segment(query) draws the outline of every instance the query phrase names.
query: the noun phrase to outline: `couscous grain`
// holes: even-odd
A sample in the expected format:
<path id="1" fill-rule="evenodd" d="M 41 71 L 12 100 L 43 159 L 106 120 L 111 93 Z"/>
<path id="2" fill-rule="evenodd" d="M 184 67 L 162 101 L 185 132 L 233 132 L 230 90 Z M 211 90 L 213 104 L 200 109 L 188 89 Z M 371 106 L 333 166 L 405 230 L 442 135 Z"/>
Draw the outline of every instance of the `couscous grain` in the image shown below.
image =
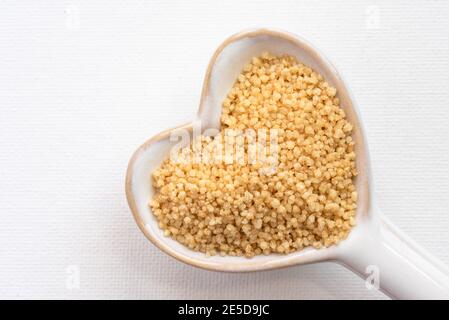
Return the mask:
<path id="1" fill-rule="evenodd" d="M 174 162 L 167 159 L 153 174 L 152 179 L 156 194 L 149 204 L 165 236 L 170 236 L 191 249 L 210 255 L 252 256 L 275 253 L 286 254 L 311 246 L 318 249 L 336 244 L 346 238 L 355 222 L 357 195 L 353 180 L 356 175 L 354 145 L 351 135 L 353 127 L 346 119 L 345 112 L 340 108 L 336 89 L 330 86 L 320 74 L 289 56 L 275 56 L 265 53 L 246 65 L 223 103 L 221 121 L 222 131 L 215 137 L 200 137 L 198 141 L 213 162 Z M 244 155 L 239 159 L 247 162 L 227 161 L 218 147 L 226 129 L 242 130 L 277 129 L 278 161 L 274 171 L 266 172 L 260 163 L 248 163 L 249 155 Z M 185 161 L 188 157 L 191 146 L 180 152 Z M 240 142 L 245 151 L 250 152 L 249 144 Z"/>

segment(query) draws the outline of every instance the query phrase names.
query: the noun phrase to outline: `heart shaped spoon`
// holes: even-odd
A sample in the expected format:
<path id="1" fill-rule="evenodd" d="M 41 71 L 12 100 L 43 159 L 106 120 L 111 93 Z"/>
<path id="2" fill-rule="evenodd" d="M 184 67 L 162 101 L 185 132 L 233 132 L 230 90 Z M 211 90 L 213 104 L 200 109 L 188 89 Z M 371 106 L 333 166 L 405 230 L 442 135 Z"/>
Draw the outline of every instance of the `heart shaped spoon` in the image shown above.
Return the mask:
<path id="1" fill-rule="evenodd" d="M 212 128 L 219 129 L 222 103 L 244 65 L 254 57 L 267 51 L 276 55 L 285 54 L 291 55 L 320 73 L 328 83 L 337 89 L 341 107 L 345 110 L 348 120 L 354 125 L 353 136 L 355 142 L 356 164 L 359 174 L 354 181 L 358 192 L 357 224 L 350 233 L 349 237 L 338 245 L 318 250 L 311 248 L 285 255 L 256 256 L 250 259 L 244 257 L 218 256 L 208 257 L 204 254 L 192 251 L 169 237 L 165 237 L 148 205 L 149 199 L 153 197 L 154 192 L 149 175 L 168 157 L 171 149 L 176 142 L 170 140 L 170 135 L 179 130 L 193 131 L 194 123 L 189 124 L 165 131 L 152 138 L 139 147 L 130 160 L 126 178 L 126 193 L 129 205 L 137 224 L 146 237 L 161 250 L 181 261 L 197 267 L 217 271 L 240 272 L 266 270 L 302 264 L 324 261 L 334 261 L 347 267 L 364 278 L 369 278 L 371 285 L 379 284 L 381 290 L 393 298 L 410 299 L 449 298 L 449 268 L 431 256 L 397 229 L 375 208 L 371 183 L 367 144 L 363 134 L 362 125 L 357 115 L 355 102 L 348 89 L 335 69 L 318 51 L 305 41 L 288 33 L 262 29 L 237 34 L 226 40 L 216 51 L 209 64 L 205 78 L 197 119 L 204 129 Z"/>

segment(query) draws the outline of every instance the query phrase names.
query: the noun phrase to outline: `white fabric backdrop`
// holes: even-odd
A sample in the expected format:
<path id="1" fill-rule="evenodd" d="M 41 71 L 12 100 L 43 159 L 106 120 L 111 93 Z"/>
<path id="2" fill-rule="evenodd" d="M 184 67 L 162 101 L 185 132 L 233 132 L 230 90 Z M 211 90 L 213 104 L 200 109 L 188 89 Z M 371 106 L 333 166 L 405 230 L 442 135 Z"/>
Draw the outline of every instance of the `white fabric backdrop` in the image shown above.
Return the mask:
<path id="1" fill-rule="evenodd" d="M 216 274 L 186 266 L 161 253 L 144 238 L 131 218 L 124 194 L 124 176 L 128 160 L 133 150 L 151 135 L 192 118 L 197 108 L 203 76 L 211 54 L 226 37 L 243 29 L 262 26 L 284 29 L 302 35 L 323 51 L 344 75 L 358 102 L 369 140 L 378 205 L 400 227 L 439 258 L 449 264 L 449 174 L 447 162 L 449 155 L 449 19 L 449 1 L 355 1 L 332 1 L 126 1 L 1 1 L 0 10 L 0 298 L 164 298 L 259 298 L 296 299 L 325 298 L 386 298 L 382 293 L 366 290 L 363 281 L 341 267 L 328 263 L 253 274 Z"/>

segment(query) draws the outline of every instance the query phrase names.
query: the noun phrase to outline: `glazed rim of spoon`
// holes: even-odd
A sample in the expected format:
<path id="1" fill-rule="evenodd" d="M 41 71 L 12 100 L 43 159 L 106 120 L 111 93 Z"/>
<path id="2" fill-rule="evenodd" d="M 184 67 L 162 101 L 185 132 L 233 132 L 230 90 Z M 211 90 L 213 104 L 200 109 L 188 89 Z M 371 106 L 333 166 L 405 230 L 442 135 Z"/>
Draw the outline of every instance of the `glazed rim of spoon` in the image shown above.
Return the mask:
<path id="1" fill-rule="evenodd" d="M 340 100 L 340 107 L 345 111 L 348 121 L 353 124 L 353 137 L 355 144 L 357 176 L 354 181 L 359 196 L 357 204 L 356 219 L 357 224 L 353 227 L 347 239 L 335 246 L 320 249 L 308 248 L 285 255 L 273 254 L 266 256 L 256 256 L 250 259 L 243 257 L 218 256 L 208 257 L 202 253 L 195 252 L 187 248 L 183 249 L 174 248 L 154 232 L 163 232 L 149 228 L 147 223 L 143 220 L 137 204 L 133 180 L 136 173 L 136 163 L 149 148 L 158 142 L 168 139 L 171 133 L 177 130 L 193 131 L 193 122 L 166 130 L 149 139 L 136 150 L 130 160 L 127 169 L 125 186 L 127 199 L 134 218 L 140 229 L 149 240 L 162 251 L 183 262 L 199 268 L 218 271 L 240 272 L 266 270 L 328 260 L 339 260 L 341 246 L 350 241 L 355 230 L 364 220 L 369 218 L 370 200 L 370 189 L 369 185 L 370 177 L 368 156 L 364 137 L 354 101 L 340 75 L 332 64 L 315 48 L 306 41 L 297 36 L 286 32 L 263 29 L 235 33 L 223 42 L 214 53 L 210 61 L 205 75 L 197 118 L 210 125 L 203 128 L 217 126 L 217 119 L 210 124 L 208 110 L 211 103 L 219 104 L 220 115 L 222 101 L 210 102 L 211 88 L 211 78 L 215 71 L 216 64 L 227 48 L 242 41 L 249 40 L 255 43 L 268 43 L 274 41 L 285 45 L 293 52 L 283 52 L 284 48 L 275 48 L 275 54 L 289 54 L 321 74 L 328 83 L 337 89 L 337 96 Z M 274 51 L 269 48 L 264 48 L 259 54 L 263 51 Z M 150 180 L 149 173 L 143 177 Z M 150 208 L 146 214 L 152 215 Z M 176 241 L 172 239 L 167 241 Z"/>

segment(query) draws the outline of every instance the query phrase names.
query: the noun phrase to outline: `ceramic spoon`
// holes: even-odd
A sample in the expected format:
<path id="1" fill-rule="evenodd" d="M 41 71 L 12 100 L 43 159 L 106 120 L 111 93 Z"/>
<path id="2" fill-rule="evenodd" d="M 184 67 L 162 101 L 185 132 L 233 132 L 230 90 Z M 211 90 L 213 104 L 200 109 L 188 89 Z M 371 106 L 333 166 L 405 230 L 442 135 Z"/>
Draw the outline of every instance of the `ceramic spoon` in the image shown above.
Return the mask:
<path id="1" fill-rule="evenodd" d="M 334 261 L 343 265 L 364 278 L 378 275 L 380 289 L 391 297 L 403 299 L 440 299 L 449 298 L 449 272 L 447 267 L 427 253 L 390 223 L 375 207 L 371 182 L 367 144 L 363 134 L 362 125 L 357 115 L 355 103 L 341 77 L 327 59 L 308 43 L 302 39 L 288 33 L 262 29 L 239 33 L 229 38 L 218 48 L 210 61 L 204 81 L 197 121 L 201 121 L 202 128 L 219 128 L 222 102 L 245 64 L 253 57 L 267 51 L 276 54 L 285 54 L 292 55 L 324 76 L 327 82 L 337 88 L 342 107 L 345 111 L 348 119 L 354 126 L 353 137 L 356 143 L 356 164 L 359 174 L 355 181 L 359 196 L 356 216 L 357 224 L 351 232 L 348 238 L 336 246 L 318 250 L 311 248 L 286 255 L 257 256 L 253 258 L 209 256 L 190 250 L 169 237 L 164 236 L 148 205 L 149 199 L 155 194 L 151 184 L 150 173 L 159 166 L 162 161 L 168 158 L 171 147 L 177 142 L 170 142 L 170 134 L 180 130 L 192 131 L 193 123 L 165 131 L 145 142 L 134 154 L 129 163 L 126 179 L 126 192 L 129 205 L 139 227 L 146 237 L 161 250 L 181 261 L 194 266 L 210 270 L 236 272 L 267 270 L 296 265 L 326 261 Z"/>

